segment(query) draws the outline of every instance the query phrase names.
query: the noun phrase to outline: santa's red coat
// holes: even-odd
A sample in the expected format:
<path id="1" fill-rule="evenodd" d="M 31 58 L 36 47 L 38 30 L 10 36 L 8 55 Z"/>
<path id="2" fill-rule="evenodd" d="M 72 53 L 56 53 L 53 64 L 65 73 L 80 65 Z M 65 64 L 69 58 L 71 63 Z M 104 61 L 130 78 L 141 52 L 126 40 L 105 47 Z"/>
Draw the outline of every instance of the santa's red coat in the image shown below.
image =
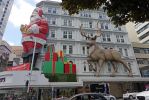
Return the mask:
<path id="1" fill-rule="evenodd" d="M 46 37 L 48 33 L 48 29 L 49 31 L 48 26 L 48 22 L 44 19 L 40 19 L 36 21 L 37 22 L 31 23 L 29 26 L 28 24 L 28 28 L 32 26 L 30 25 L 37 24 L 39 27 L 39 33 L 33 33 L 29 34 L 23 33 L 22 36 L 22 42 L 24 53 L 28 53 L 29 52 L 34 48 L 35 40 L 31 39 L 33 38 L 36 39 L 36 49 L 37 49 L 41 48 L 43 44 L 37 40 L 41 40 L 46 41 Z"/>

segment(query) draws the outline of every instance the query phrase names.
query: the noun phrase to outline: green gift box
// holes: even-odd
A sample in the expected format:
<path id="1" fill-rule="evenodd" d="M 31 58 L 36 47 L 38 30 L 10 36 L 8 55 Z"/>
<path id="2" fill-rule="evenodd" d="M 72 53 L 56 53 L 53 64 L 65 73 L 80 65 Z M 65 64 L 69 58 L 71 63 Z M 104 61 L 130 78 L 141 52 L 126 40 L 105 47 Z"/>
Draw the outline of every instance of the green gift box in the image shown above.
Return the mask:
<path id="1" fill-rule="evenodd" d="M 69 61 L 68 60 L 67 57 L 58 57 L 58 61 L 61 61 L 65 63 Z"/>
<path id="2" fill-rule="evenodd" d="M 51 74 L 49 73 L 56 74 L 63 74 L 64 72 L 64 65 L 62 61 L 55 61 L 57 62 L 51 61 L 45 61 L 43 64 L 42 73 L 44 74 L 48 73 Z"/>
<path id="3" fill-rule="evenodd" d="M 76 75 L 74 74 L 57 74 L 53 76 L 54 75 L 50 74 L 48 75 L 49 79 L 48 77 L 50 83 L 51 82 L 77 82 Z"/>

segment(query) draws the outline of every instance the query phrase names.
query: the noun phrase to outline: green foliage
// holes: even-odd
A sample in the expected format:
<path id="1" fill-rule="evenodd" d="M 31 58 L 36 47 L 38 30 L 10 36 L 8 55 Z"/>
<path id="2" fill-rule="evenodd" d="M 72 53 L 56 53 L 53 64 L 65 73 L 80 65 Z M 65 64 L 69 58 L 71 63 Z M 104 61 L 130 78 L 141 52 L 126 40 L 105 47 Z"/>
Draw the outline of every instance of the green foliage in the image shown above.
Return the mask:
<path id="1" fill-rule="evenodd" d="M 68 10 L 70 15 L 77 13 L 80 13 L 78 12 L 86 9 L 91 10 L 92 10 L 101 8 L 101 4 L 103 8 L 107 13 L 113 23 L 118 26 L 119 25 L 123 25 L 130 21 L 133 22 L 140 22 L 149 21 L 149 0 L 62 0 L 62 2 L 61 4 L 63 9 Z"/>

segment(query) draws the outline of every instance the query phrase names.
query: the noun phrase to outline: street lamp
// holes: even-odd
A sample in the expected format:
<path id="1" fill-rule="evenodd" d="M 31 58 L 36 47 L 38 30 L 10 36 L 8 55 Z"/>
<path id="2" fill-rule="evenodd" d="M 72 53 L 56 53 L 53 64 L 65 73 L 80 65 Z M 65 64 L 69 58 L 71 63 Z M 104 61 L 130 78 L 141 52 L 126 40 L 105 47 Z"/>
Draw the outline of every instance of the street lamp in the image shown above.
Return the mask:
<path id="1" fill-rule="evenodd" d="M 31 78 L 33 66 L 35 54 L 36 42 L 36 38 L 35 38 L 31 36 L 30 38 L 34 41 L 33 56 L 32 57 L 31 66 L 29 74 L 29 78 L 27 90 L 27 93 L 29 93 L 29 91 L 31 84 Z"/>

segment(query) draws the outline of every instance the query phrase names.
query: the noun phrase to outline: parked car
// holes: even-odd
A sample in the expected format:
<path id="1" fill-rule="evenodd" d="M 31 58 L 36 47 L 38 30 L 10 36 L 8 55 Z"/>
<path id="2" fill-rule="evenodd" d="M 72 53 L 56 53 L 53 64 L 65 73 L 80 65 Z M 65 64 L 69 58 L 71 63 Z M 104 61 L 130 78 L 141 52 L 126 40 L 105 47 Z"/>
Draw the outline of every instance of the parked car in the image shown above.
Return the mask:
<path id="1" fill-rule="evenodd" d="M 77 94 L 69 98 L 71 99 L 68 100 L 107 100 L 102 94 L 96 93 L 79 93 L 81 94 Z"/>
<path id="2" fill-rule="evenodd" d="M 149 91 L 144 91 L 142 92 L 141 92 L 136 95 L 137 99 L 138 100 L 149 100 Z"/>
<path id="3" fill-rule="evenodd" d="M 116 97 L 112 95 L 104 93 L 102 95 L 108 100 L 116 100 Z"/>
<path id="4" fill-rule="evenodd" d="M 127 99 L 131 100 L 136 99 L 136 94 L 139 92 L 134 92 L 130 93 L 126 92 L 128 93 L 123 94 L 123 100 L 129 100 Z"/>

